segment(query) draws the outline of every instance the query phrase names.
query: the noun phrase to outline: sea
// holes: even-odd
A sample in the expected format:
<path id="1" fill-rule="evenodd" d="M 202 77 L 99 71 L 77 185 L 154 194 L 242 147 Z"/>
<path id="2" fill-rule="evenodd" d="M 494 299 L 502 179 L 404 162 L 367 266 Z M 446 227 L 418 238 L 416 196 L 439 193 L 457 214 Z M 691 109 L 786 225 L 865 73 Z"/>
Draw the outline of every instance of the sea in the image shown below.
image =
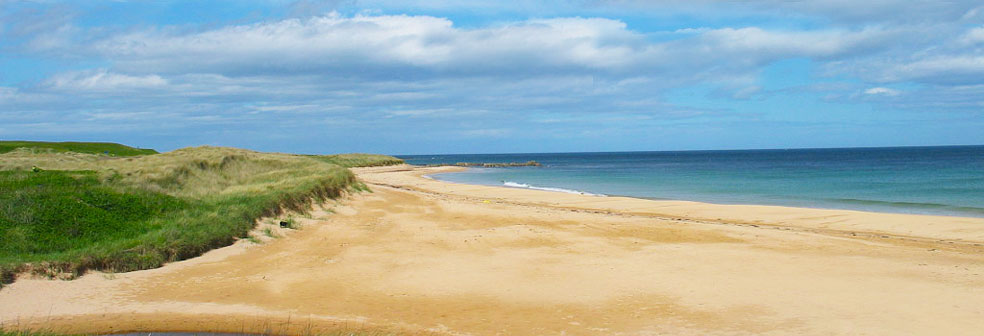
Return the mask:
<path id="1" fill-rule="evenodd" d="M 921 147 L 669 151 L 499 154 L 403 155 L 399 157 L 414 165 L 451 164 L 462 162 L 496 163 L 536 161 L 543 165 L 538 167 L 470 168 L 462 172 L 435 174 L 431 178 L 450 182 L 533 189 L 582 194 L 599 197 L 624 196 L 660 200 L 682 200 L 721 204 L 747 204 L 857 210 L 880 212 L 976 217 L 984 217 L 984 146 L 937 146 Z"/>

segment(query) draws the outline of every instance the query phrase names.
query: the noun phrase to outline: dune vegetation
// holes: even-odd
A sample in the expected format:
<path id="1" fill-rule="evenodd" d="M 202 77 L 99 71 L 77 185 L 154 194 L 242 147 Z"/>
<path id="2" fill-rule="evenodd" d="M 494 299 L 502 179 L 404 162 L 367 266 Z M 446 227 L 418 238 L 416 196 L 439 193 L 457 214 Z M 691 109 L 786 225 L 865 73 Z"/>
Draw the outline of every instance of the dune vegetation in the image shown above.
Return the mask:
<path id="1" fill-rule="evenodd" d="M 93 154 L 101 154 L 115 156 L 131 156 L 157 154 L 157 150 L 149 149 L 136 148 L 115 143 L 91 142 L 50 142 L 28 141 L 0 141 L 0 153 L 5 153 L 19 149 L 25 149 L 33 151 L 46 152 L 69 152 Z"/>
<path id="2" fill-rule="evenodd" d="M 347 167 L 363 167 L 386 166 L 395 165 L 404 163 L 404 160 L 390 156 L 377 154 L 352 153 L 350 154 L 321 155 L 311 155 L 309 156 L 325 162 Z"/>
<path id="3" fill-rule="evenodd" d="M 6 331 L 0 328 L 0 336 L 69 336 L 67 335 L 60 335 L 53 333 L 41 331 L 20 331 L 14 330 Z"/>
<path id="4" fill-rule="evenodd" d="M 315 202 L 337 197 L 347 190 L 366 190 L 346 167 L 403 163 L 399 159 L 381 155 L 354 154 L 313 156 L 257 152 L 235 148 L 195 147 L 159 154 L 128 157 L 70 152 L 48 151 L 22 148 L 0 155 L 0 234 L 0 283 L 10 283 L 17 273 L 26 271 L 61 278 L 72 278 L 90 269 L 120 272 L 159 267 L 165 263 L 197 256 L 211 249 L 228 245 L 246 236 L 260 218 L 278 215 L 286 211 L 305 211 Z"/>

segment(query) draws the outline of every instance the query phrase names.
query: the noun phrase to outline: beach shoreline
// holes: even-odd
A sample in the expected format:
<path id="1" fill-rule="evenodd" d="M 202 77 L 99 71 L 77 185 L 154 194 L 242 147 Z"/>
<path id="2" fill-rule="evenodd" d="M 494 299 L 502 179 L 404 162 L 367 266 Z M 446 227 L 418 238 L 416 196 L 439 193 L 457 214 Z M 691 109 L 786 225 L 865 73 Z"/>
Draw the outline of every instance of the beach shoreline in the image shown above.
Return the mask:
<path id="1" fill-rule="evenodd" d="M 6 328 L 37 329 L 69 333 L 137 332 L 141 331 L 286 332 L 291 334 L 359 329 L 384 330 L 407 334 L 502 335 L 795 334 L 929 334 L 972 335 L 984 327 L 984 219 L 767 206 L 721 205 L 682 201 L 659 201 L 621 197 L 596 197 L 536 190 L 451 183 L 422 177 L 459 168 L 400 166 L 351 169 L 373 192 L 353 194 L 340 201 L 329 201 L 299 220 L 302 230 L 283 230 L 260 245 L 242 241 L 195 258 L 150 270 L 117 274 L 91 273 L 73 282 L 23 278 L 0 291 L 0 324 Z"/>
<path id="2" fill-rule="evenodd" d="M 659 194 L 652 190 L 679 187 L 672 184 L 664 185 L 637 185 L 638 189 L 617 191 L 626 188 L 626 181 L 610 185 L 584 185 L 586 177 L 577 177 L 564 175 L 538 174 L 531 176 L 522 176 L 524 170 L 514 170 L 519 176 L 502 176 L 502 170 L 486 168 L 464 167 L 467 169 L 436 173 L 424 177 L 450 183 L 467 184 L 551 191 L 602 197 L 623 197 L 659 201 L 686 201 L 707 204 L 749 206 L 760 205 L 799 208 L 840 210 L 911 215 L 984 218 L 984 208 L 973 206 L 934 203 L 930 200 L 918 200 L 908 201 L 885 199 L 869 196 L 861 196 L 862 192 L 853 196 L 846 194 L 836 197 L 794 192 L 782 195 L 776 194 L 768 196 L 742 191 L 722 191 L 717 194 L 695 191 L 675 191 L 676 195 Z M 539 181 L 546 176 L 551 176 L 551 182 Z M 483 176 L 488 174 L 498 177 L 491 179 Z M 440 167 L 438 166 L 425 166 L 420 168 Z M 810 181 L 798 181 L 805 184 Z"/>
<path id="3" fill-rule="evenodd" d="M 984 194 L 980 171 L 984 166 L 981 155 L 984 147 L 971 146 L 960 148 L 947 147 L 933 148 L 806 149 L 772 150 L 615 152 L 496 154 L 419 155 L 403 157 L 411 164 L 432 165 L 437 162 L 477 161 L 482 162 L 517 162 L 532 160 L 542 163 L 544 168 L 478 169 L 439 175 L 438 179 L 459 183 L 499 186 L 505 184 L 533 189 L 566 189 L 559 191 L 596 193 L 656 200 L 683 200 L 715 204 L 740 205 L 767 205 L 791 207 L 852 210 L 870 212 L 984 218 L 980 195 Z"/>
<path id="4" fill-rule="evenodd" d="M 893 209 L 859 208 L 839 207 L 830 203 L 826 204 L 821 203 L 799 204 L 760 203 L 741 201 L 730 202 L 709 200 L 659 197 L 650 197 L 613 193 L 602 193 L 592 190 L 584 190 L 577 188 L 533 185 L 522 182 L 501 180 L 501 184 L 471 182 L 442 178 L 438 175 L 453 173 L 466 172 L 476 168 L 472 167 L 459 167 L 451 165 L 435 166 L 428 166 L 410 165 L 419 168 L 447 168 L 449 171 L 442 171 L 420 175 L 424 178 L 454 184 L 477 185 L 493 187 L 503 187 L 521 189 L 527 189 L 556 192 L 602 197 L 621 197 L 654 201 L 678 201 L 714 205 L 755 206 L 770 206 L 790 208 L 851 211 L 905 215 L 932 216 L 967 218 L 984 218 L 984 216 L 977 216 L 964 213 L 941 211 L 924 211 L 909 209 L 904 206 L 902 202 L 895 202 L 898 207 Z M 858 202 L 881 203 L 891 203 L 893 202 L 854 200 Z M 915 203 L 915 205 L 929 205 L 926 203 Z"/>
<path id="5" fill-rule="evenodd" d="M 890 237 L 984 246 L 984 218 L 866 211 L 858 210 L 749 204 L 721 204 L 683 200 L 660 200 L 628 196 L 610 195 L 592 202 L 593 195 L 583 195 L 553 191 L 511 187 L 461 183 L 437 179 L 429 175 L 463 171 L 469 168 L 452 166 L 434 167 L 421 167 L 409 165 L 392 167 L 362 168 L 355 169 L 363 179 L 373 183 L 373 175 L 403 172 L 400 177 L 388 176 L 398 180 L 402 187 L 410 186 L 418 191 L 515 200 L 514 203 L 524 203 L 582 210 L 656 217 L 664 219 L 715 222 L 742 225 L 755 225 L 781 227 L 792 229 L 806 229 L 834 234 L 864 234 L 875 237 L 886 236 Z M 395 186 L 384 179 L 374 181 L 380 185 Z M 481 188 L 493 188 L 488 191 Z"/>

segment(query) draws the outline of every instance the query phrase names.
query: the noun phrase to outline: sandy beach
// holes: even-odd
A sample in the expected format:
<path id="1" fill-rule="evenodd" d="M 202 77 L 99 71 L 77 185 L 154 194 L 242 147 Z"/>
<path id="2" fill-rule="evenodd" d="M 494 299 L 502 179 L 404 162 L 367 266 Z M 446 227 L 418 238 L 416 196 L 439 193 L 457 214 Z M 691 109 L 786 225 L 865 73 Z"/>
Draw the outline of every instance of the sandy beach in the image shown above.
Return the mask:
<path id="1" fill-rule="evenodd" d="M 984 328 L 984 219 L 748 205 L 726 205 L 595 196 L 439 182 L 422 176 L 460 168 L 395 167 L 353 169 L 374 192 L 353 194 L 322 205 L 301 220 L 301 230 L 280 229 L 264 223 L 276 236 L 258 244 L 245 241 L 157 269 L 119 274 L 92 273 L 73 281 L 22 278 L 0 291 L 0 324 L 6 328 L 78 333 L 109 333 L 139 331 L 196 331 L 310 334 L 321 331 L 370 329 L 412 334 L 461 335 L 834 335 L 978 335 Z"/>

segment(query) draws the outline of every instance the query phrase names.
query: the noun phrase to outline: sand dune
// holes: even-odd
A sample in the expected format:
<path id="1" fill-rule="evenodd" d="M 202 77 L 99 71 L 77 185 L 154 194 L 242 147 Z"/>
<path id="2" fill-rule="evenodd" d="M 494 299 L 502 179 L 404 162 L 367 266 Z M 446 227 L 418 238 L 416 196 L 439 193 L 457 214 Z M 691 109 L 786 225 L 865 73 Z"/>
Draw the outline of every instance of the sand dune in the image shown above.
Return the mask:
<path id="1" fill-rule="evenodd" d="M 197 258 L 152 270 L 113 275 L 93 273 L 75 281 L 21 280 L 0 292 L 0 319 L 4 327 L 27 328 L 42 326 L 65 332 L 174 331 L 278 332 L 307 333 L 322 330 L 372 328 L 419 334 L 514 335 L 787 334 L 924 334 L 975 335 L 984 327 L 984 219 L 883 214 L 847 211 L 653 201 L 614 197 L 605 198 L 530 190 L 451 184 L 419 177 L 445 168 L 388 167 L 356 170 L 375 192 L 352 195 L 341 202 L 326 204 L 302 222 L 303 230 L 279 232 L 283 237 L 258 245 L 244 241 Z"/>

